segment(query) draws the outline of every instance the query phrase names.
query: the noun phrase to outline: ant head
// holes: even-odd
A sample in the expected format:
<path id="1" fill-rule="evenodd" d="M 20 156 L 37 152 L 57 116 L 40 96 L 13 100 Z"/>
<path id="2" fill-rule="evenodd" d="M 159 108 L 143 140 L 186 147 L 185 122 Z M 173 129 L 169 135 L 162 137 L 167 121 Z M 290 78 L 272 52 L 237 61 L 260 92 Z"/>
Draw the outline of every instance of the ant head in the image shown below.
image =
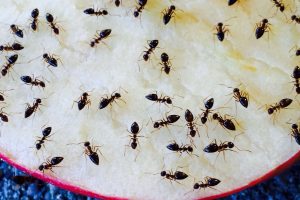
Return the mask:
<path id="1" fill-rule="evenodd" d="M 292 15 L 291 18 L 291 20 L 295 20 L 296 19 L 296 15 Z"/>
<path id="2" fill-rule="evenodd" d="M 86 141 L 88 142 L 84 142 L 84 145 L 85 147 L 90 146 L 90 142 Z"/>
<path id="3" fill-rule="evenodd" d="M 41 165 L 37 168 L 41 171 L 45 170 L 44 169 L 44 165 Z"/>
<path id="4" fill-rule="evenodd" d="M 45 83 L 41 81 L 39 84 L 40 86 L 44 88 L 45 87 Z"/>
<path id="5" fill-rule="evenodd" d="M 12 29 L 16 28 L 16 26 L 17 25 L 13 24 L 11 25 L 10 26 L 11 30 Z"/>
<path id="6" fill-rule="evenodd" d="M 267 110 L 269 115 L 273 114 L 274 110 L 273 108 L 270 108 Z"/>
<path id="7" fill-rule="evenodd" d="M 91 47 L 94 47 L 95 46 L 95 42 L 93 40 L 90 44 Z"/>
<path id="8" fill-rule="evenodd" d="M 162 53 L 161 56 L 161 61 L 163 62 L 167 62 L 169 59 L 169 57 L 167 53 Z"/>
<path id="9" fill-rule="evenodd" d="M 36 100 L 37 103 L 41 103 L 43 101 L 39 98 L 37 99 Z"/>
<path id="10" fill-rule="evenodd" d="M 162 177 L 166 176 L 166 171 L 161 171 L 160 175 L 161 173 L 161 176 L 164 176 Z"/>
<path id="11" fill-rule="evenodd" d="M 81 95 L 84 97 L 85 97 L 89 96 L 87 92 L 85 92 Z"/>
<path id="12" fill-rule="evenodd" d="M 200 186 L 199 183 L 195 183 L 193 187 L 195 189 L 199 189 Z"/>
<path id="13" fill-rule="evenodd" d="M 36 145 L 36 149 L 39 150 L 41 148 L 41 144 L 37 143 Z"/>
<path id="14" fill-rule="evenodd" d="M 297 129 L 298 127 L 298 125 L 296 124 L 292 124 L 292 129 Z"/>
<path id="15" fill-rule="evenodd" d="M 175 10 L 176 9 L 175 5 L 171 5 L 170 8 L 170 9 Z"/>
<path id="16" fill-rule="evenodd" d="M 268 18 L 267 20 L 266 18 L 261 21 L 264 23 L 268 23 Z"/>
<path id="17" fill-rule="evenodd" d="M 120 98 L 121 96 L 121 94 L 120 93 L 116 93 L 114 94 L 116 98 Z"/>
<path id="18" fill-rule="evenodd" d="M 156 121 L 153 125 L 154 128 L 158 128 L 159 127 L 159 123 L 157 122 Z"/>
<path id="19" fill-rule="evenodd" d="M 48 56 L 47 52 L 46 54 L 45 52 L 43 55 L 43 58 L 47 58 Z"/>
<path id="20" fill-rule="evenodd" d="M 234 88 L 233 91 L 234 93 L 238 93 L 240 91 L 239 88 Z"/>
<path id="21" fill-rule="evenodd" d="M 103 10 L 102 13 L 103 15 L 107 15 L 108 13 L 108 11 L 107 10 Z"/>
<path id="22" fill-rule="evenodd" d="M 135 16 L 133 17 L 138 17 L 139 16 L 139 12 L 138 11 L 134 11 L 133 15 Z"/>
<path id="23" fill-rule="evenodd" d="M 230 142 L 228 142 L 228 146 L 229 148 L 233 148 L 234 147 L 234 143 Z"/>
<path id="24" fill-rule="evenodd" d="M 279 10 L 282 12 L 286 9 L 285 8 L 284 6 L 281 6 Z"/>
<path id="25" fill-rule="evenodd" d="M 190 146 L 189 145 L 187 149 L 189 152 L 193 152 L 193 148 Z"/>
<path id="26" fill-rule="evenodd" d="M 221 23 L 220 21 L 217 25 L 217 26 L 222 27 L 223 25 L 222 21 Z"/>
<path id="27" fill-rule="evenodd" d="M 168 97 L 166 100 L 167 104 L 172 104 L 172 102 L 171 98 Z"/>
<path id="28" fill-rule="evenodd" d="M 216 113 L 214 113 L 212 117 L 214 118 L 212 119 L 217 119 L 218 118 L 218 114 Z"/>
<path id="29" fill-rule="evenodd" d="M 3 51 L 4 48 L 2 44 L 0 47 L 0 51 Z"/>
<path id="30" fill-rule="evenodd" d="M 136 142 L 132 142 L 131 145 L 131 146 L 134 150 L 135 148 L 136 150 L 137 144 Z"/>

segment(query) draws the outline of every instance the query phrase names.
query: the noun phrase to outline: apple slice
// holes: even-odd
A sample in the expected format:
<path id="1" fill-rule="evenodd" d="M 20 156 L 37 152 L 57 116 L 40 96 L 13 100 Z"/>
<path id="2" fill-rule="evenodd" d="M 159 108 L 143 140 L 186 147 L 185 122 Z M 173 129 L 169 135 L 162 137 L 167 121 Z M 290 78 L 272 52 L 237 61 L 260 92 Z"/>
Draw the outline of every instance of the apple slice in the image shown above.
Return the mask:
<path id="1" fill-rule="evenodd" d="M 169 2 L 154 1 L 122 1 L 121 6 L 115 7 L 114 3 L 91 5 L 82 0 L 66 1 L 51 0 L 39 1 L 28 0 L 20 2 L 4 0 L 1 5 L 0 43 L 5 47 L 1 56 L 2 73 L 0 81 L 1 97 L 1 136 L 0 140 L 1 158 L 31 175 L 68 190 L 98 198 L 114 199 L 212 199 L 231 194 L 262 181 L 287 167 L 299 157 L 299 128 L 292 124 L 299 125 L 299 101 L 296 95 L 299 77 L 298 58 L 292 55 L 298 40 L 299 30 L 298 24 L 287 22 L 286 16 L 292 15 L 289 11 L 277 12 L 270 1 L 230 1 L 231 7 L 222 1 L 176 1 L 172 7 Z M 6 47 L 14 43 L 21 44 L 11 48 Z M 11 24 L 15 24 L 12 30 L 8 30 Z M 173 13 L 172 17 L 166 16 L 168 12 Z M 291 1 L 289 6 L 297 6 Z"/>

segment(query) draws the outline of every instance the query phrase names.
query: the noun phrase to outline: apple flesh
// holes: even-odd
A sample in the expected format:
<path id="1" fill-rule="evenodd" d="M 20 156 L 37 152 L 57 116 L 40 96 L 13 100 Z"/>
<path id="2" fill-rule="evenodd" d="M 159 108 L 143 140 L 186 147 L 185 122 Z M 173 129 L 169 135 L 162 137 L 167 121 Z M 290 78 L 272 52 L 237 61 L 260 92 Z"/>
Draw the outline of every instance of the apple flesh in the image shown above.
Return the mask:
<path id="1" fill-rule="evenodd" d="M 299 26 L 287 22 L 284 15 L 280 12 L 270 19 L 271 31 L 256 39 L 253 27 L 263 19 L 258 15 L 267 11 L 274 14 L 277 8 L 272 8 L 272 2 L 262 2 L 258 0 L 248 2 L 240 1 L 230 7 L 222 1 L 202 2 L 197 1 L 183 2 L 173 2 L 176 6 L 176 16 L 165 26 L 160 15 L 162 10 L 169 7 L 168 3 L 154 0 L 147 3 L 139 18 L 132 15 L 136 2 L 122 1 L 122 7 L 114 7 L 113 1 L 105 6 L 95 5 L 95 7 L 106 7 L 111 16 L 100 17 L 86 15 L 83 11 L 92 6 L 82 0 L 68 1 L 49 0 L 36 2 L 28 0 L 20 2 L 7 0 L 1 6 L 1 44 L 13 43 L 16 39 L 25 48 L 17 52 L 3 52 L 1 64 L 5 64 L 5 55 L 18 54 L 18 60 L 6 76 L 1 77 L 0 82 L 4 98 L 3 109 L 9 120 L 1 124 L 1 137 L 0 141 L 1 157 L 8 162 L 30 174 L 61 187 L 80 193 L 96 197 L 134 199 L 181 199 L 216 198 L 252 185 L 272 175 L 292 162 L 299 156 L 299 146 L 295 140 L 291 140 L 291 125 L 285 122 L 299 123 L 299 105 L 295 96 L 291 75 L 297 63 L 297 56 L 291 56 L 290 50 L 298 40 Z M 222 117 L 226 114 L 233 116 L 236 130 L 232 131 L 221 126 L 209 116 L 206 126 L 200 126 L 199 116 L 204 108 L 203 101 L 208 97 L 214 97 L 214 105 L 212 109 Z M 235 143 L 234 152 L 228 151 L 223 155 L 205 153 L 203 149 L 216 139 L 217 143 L 228 141 Z M 285 98 L 290 98 L 294 101 L 285 109 L 280 110 L 273 119 L 264 108 L 265 104 L 272 105 Z M 200 136 L 187 137 L 188 132 L 184 115 L 186 108 L 190 110 L 196 118 L 196 125 Z M 247 109 L 231 98 L 232 89 L 225 86 L 238 87 L 249 94 L 249 104 Z M 155 92 L 172 97 L 172 105 L 153 103 L 144 97 Z M 140 125 L 138 143 L 136 149 L 131 148 L 128 130 L 135 121 Z M 166 118 L 167 114 L 181 116 L 174 124 L 157 130 L 153 126 L 153 122 Z M 173 153 L 166 147 L 175 141 L 179 144 L 188 144 L 193 146 L 193 153 Z M 205 180 L 208 175 L 221 181 L 212 188 L 193 190 L 194 184 Z M 221 21 L 230 32 L 221 43 L 214 35 L 213 29 Z M 45 87 L 30 86 L 21 81 L 20 76 L 32 75 L 45 82 Z M 142 55 L 148 45 L 147 41 L 157 39 L 159 42 L 148 62 L 144 62 Z M 36 32 L 31 31 L 29 25 L 30 13 L 35 8 L 39 8 L 39 24 Z M 169 55 L 172 66 L 168 75 L 161 71 L 160 55 L 165 52 Z M 101 31 L 111 29 L 110 35 L 92 48 L 90 43 L 97 30 Z M 170 181 L 160 175 L 163 170 L 169 173 L 180 171 L 189 176 L 182 180 Z M 60 157 L 64 159 L 50 170 L 39 171 L 39 166 L 54 157 Z M 121 96 L 116 101 L 102 109 L 98 109 L 100 100 L 118 92 Z M 36 150 L 37 137 L 43 137 L 42 131 L 46 127 L 51 127 L 51 136 L 43 144 L 41 149 Z M 57 66 L 47 66 L 42 58 L 44 53 L 57 55 Z M 37 110 L 25 119 L 24 117 L 27 102 L 31 107 L 38 98 L 42 99 Z M 55 34 L 46 20 L 46 12 L 53 15 L 56 25 L 60 29 L 59 34 Z M 15 36 L 8 30 L 11 24 L 15 24 L 24 31 L 23 39 Z M 98 149 L 99 162 L 90 158 L 91 154 L 86 150 L 85 141 L 90 141 L 91 150 Z M 85 91 L 90 104 L 79 110 L 78 102 Z"/>

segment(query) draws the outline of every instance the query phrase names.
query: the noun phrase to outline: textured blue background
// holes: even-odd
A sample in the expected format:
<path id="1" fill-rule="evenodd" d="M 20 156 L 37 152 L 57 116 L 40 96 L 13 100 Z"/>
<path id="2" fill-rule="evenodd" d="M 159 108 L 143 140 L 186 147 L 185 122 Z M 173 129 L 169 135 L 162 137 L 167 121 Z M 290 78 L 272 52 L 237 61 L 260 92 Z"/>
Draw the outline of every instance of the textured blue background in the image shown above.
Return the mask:
<path id="1" fill-rule="evenodd" d="M 75 194 L 58 188 L 52 185 L 43 183 L 43 182 L 37 180 L 32 183 L 27 183 L 20 185 L 13 182 L 12 177 L 15 175 L 23 175 L 23 173 L 10 166 L 4 162 L 0 160 L 0 200 L 10 200 L 14 199 L 29 200 L 43 199 L 48 200 L 66 200 L 73 199 L 77 200 L 92 199 L 90 198 Z M 231 196 L 223 199 L 230 200 L 274 200 L 272 199 L 281 200 L 293 200 L 300 199 L 300 162 L 298 162 L 289 169 L 283 173 L 273 178 L 250 189 L 245 190 L 237 194 Z"/>

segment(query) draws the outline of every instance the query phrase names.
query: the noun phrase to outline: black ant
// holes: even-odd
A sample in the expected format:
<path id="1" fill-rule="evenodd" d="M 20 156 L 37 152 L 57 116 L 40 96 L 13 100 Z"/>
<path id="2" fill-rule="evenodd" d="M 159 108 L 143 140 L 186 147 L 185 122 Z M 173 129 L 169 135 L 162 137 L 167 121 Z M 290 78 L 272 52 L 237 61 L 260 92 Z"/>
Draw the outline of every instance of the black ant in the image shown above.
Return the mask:
<path id="1" fill-rule="evenodd" d="M 111 33 L 111 29 L 106 29 L 99 32 L 98 30 L 95 36 L 95 38 L 93 38 L 93 39 L 90 43 L 91 48 L 92 47 L 95 47 L 96 43 L 97 44 L 104 39 L 108 37 Z"/>
<path id="2" fill-rule="evenodd" d="M 175 14 L 175 9 L 177 8 L 173 5 L 170 6 L 170 7 L 166 9 L 162 12 L 163 14 L 163 22 L 166 26 L 167 25 L 173 16 L 171 15 Z"/>
<path id="3" fill-rule="evenodd" d="M 247 108 L 249 103 L 249 95 L 246 91 L 242 91 L 242 90 L 236 87 L 237 88 L 233 88 L 233 97 L 235 100 L 235 101 L 240 103 L 243 107 Z"/>
<path id="4" fill-rule="evenodd" d="M 147 4 L 147 0 L 138 0 L 138 7 L 137 5 L 133 14 L 135 18 L 136 17 L 137 18 L 140 14 L 146 5 Z"/>
<path id="5" fill-rule="evenodd" d="M 36 7 L 33 11 L 32 9 L 31 16 L 33 18 L 31 23 L 30 24 L 31 29 L 34 31 L 36 31 L 38 27 L 38 21 L 39 11 Z"/>
<path id="6" fill-rule="evenodd" d="M 48 13 L 46 13 L 46 19 L 49 24 L 50 27 L 57 36 L 59 33 L 59 29 L 56 25 L 56 23 L 54 23 L 54 18 L 52 14 Z"/>
<path id="7" fill-rule="evenodd" d="M 281 0 L 272 0 L 274 4 L 278 9 L 279 7 L 279 9 L 282 13 L 285 9 L 285 6 Z"/>
<path id="8" fill-rule="evenodd" d="M 169 115 L 165 118 L 167 119 L 164 119 L 154 122 L 153 126 L 154 128 L 158 128 L 158 129 L 164 126 L 167 126 L 173 123 L 174 123 L 179 120 L 180 116 L 178 115 Z"/>
<path id="9" fill-rule="evenodd" d="M 204 103 L 206 109 L 205 110 L 201 109 L 203 111 L 201 115 L 200 114 L 202 124 L 205 124 L 207 121 L 209 113 L 211 113 L 211 108 L 213 107 L 214 103 L 214 98 L 211 98 L 209 99 L 205 102 Z"/>
<path id="10" fill-rule="evenodd" d="M 44 53 L 43 56 L 44 63 L 45 61 L 48 65 L 49 63 L 49 66 L 56 67 L 58 67 L 58 62 L 59 58 L 55 58 L 54 55 L 51 55 L 47 53 Z"/>
<path id="11" fill-rule="evenodd" d="M 268 19 L 264 18 L 266 19 L 263 19 L 260 23 L 256 23 L 256 29 L 255 33 L 256 39 L 257 39 L 261 38 L 264 34 L 265 32 L 269 32 L 271 30 L 270 27 L 271 24 L 269 23 Z"/>
<path id="12" fill-rule="evenodd" d="M 189 130 L 189 134 L 191 137 L 195 137 L 196 133 L 198 132 L 195 121 L 194 117 L 192 113 L 188 108 L 185 112 L 185 119 L 187 123 L 188 124 L 186 124 Z M 199 136 L 199 133 L 198 134 Z"/>
<path id="13" fill-rule="evenodd" d="M 87 142 L 84 142 L 85 151 L 83 152 L 88 156 L 89 156 L 90 159 L 94 164 L 99 165 L 99 157 L 97 152 L 99 151 L 101 153 L 99 150 L 98 146 L 93 146 L 89 143 L 91 142 L 85 141 Z"/>
<path id="14" fill-rule="evenodd" d="M 172 104 L 172 99 L 168 96 L 164 96 L 161 94 L 159 98 L 157 94 L 158 93 L 151 93 L 153 94 L 149 94 L 145 96 L 145 98 L 151 101 L 157 102 L 158 103 L 162 103 L 166 105 L 168 104 Z"/>
<path id="15" fill-rule="evenodd" d="M 35 146 L 37 150 L 41 149 L 42 145 L 44 145 L 44 144 L 48 137 L 49 139 L 50 135 L 50 134 L 52 130 L 52 127 L 45 127 L 47 128 L 43 129 L 42 134 L 43 136 L 40 138 L 39 136 L 38 139 L 35 144 Z"/>
<path id="16" fill-rule="evenodd" d="M 163 177 L 165 177 L 167 179 L 176 181 L 179 180 L 183 180 L 187 178 L 189 176 L 185 173 L 180 171 L 175 171 L 174 173 L 171 171 L 161 171 L 160 175 Z"/>
<path id="17" fill-rule="evenodd" d="M 73 101 L 77 103 L 79 111 L 80 110 L 81 110 L 87 105 L 89 106 L 91 103 L 90 99 L 88 99 L 88 96 L 91 96 L 86 92 L 84 92 L 79 99 L 81 100 L 77 101 Z"/>
<path id="18" fill-rule="evenodd" d="M 229 29 L 226 28 L 227 25 L 225 25 L 221 22 L 219 22 L 216 27 L 215 26 L 217 32 L 215 33 L 214 33 L 221 42 L 225 39 L 225 33 L 230 31 L 229 30 Z"/>
<path id="19" fill-rule="evenodd" d="M 108 11 L 104 9 L 97 9 L 99 10 L 92 8 L 87 8 L 89 9 L 85 9 L 84 12 L 85 14 L 99 16 L 104 16 L 108 15 Z"/>
<path id="20" fill-rule="evenodd" d="M 296 80 L 292 82 L 294 82 L 294 86 L 296 87 L 296 93 L 299 94 L 300 94 L 300 67 L 298 66 L 296 66 L 293 71 L 293 73 L 291 77 L 295 79 Z"/>
<path id="21" fill-rule="evenodd" d="M 159 42 L 158 40 L 150 40 L 152 41 L 148 41 L 148 44 L 150 48 L 146 51 L 144 51 L 144 53 L 143 57 L 144 61 L 148 61 L 149 57 L 150 59 L 150 54 L 153 53 L 153 52 L 157 46 L 158 46 Z"/>
<path id="22" fill-rule="evenodd" d="M 18 55 L 16 54 L 15 54 L 11 56 L 6 58 L 7 59 L 7 63 L 4 65 L 2 70 L 1 71 L 2 76 L 5 76 L 13 66 L 17 60 L 18 59 Z"/>
<path id="23" fill-rule="evenodd" d="M 204 188 L 202 189 L 208 188 L 215 189 L 211 187 L 213 187 L 219 184 L 221 181 L 218 179 L 210 177 L 205 177 L 204 182 L 202 181 L 199 183 L 195 183 L 193 187 L 195 190 L 201 188 L 199 189 Z"/>
<path id="24" fill-rule="evenodd" d="M 291 20 L 297 22 L 295 23 L 300 24 L 300 17 L 296 15 L 292 15 L 291 18 Z M 299 53 L 300 55 L 300 52 Z M 297 54 L 297 56 L 298 56 L 298 55 Z"/>
<path id="25" fill-rule="evenodd" d="M 268 114 L 270 115 L 277 111 L 279 111 L 281 109 L 288 107 L 293 101 L 294 100 L 287 98 L 283 98 L 285 99 L 281 99 L 278 103 L 273 104 L 275 105 L 270 105 L 267 109 Z"/>
<path id="26" fill-rule="evenodd" d="M 218 114 L 216 113 L 214 113 L 212 117 L 213 120 L 217 120 L 222 127 L 232 131 L 235 131 L 236 129 L 236 128 L 233 122 L 232 123 L 232 119 L 226 119 L 226 114 L 224 118 Z"/>
<path id="27" fill-rule="evenodd" d="M 6 45 L 1 45 L 0 47 L 0 51 L 18 51 L 24 49 L 24 48 L 21 44 L 14 42 L 16 43 L 14 43 L 11 45 L 9 45 L 9 44 L 5 46 Z"/>
<path id="28" fill-rule="evenodd" d="M 25 118 L 26 118 L 30 117 L 33 113 L 37 111 L 39 105 L 41 105 L 42 101 L 40 98 L 37 98 L 33 103 L 32 107 L 31 105 L 27 103 L 27 106 L 25 110 L 25 116 L 24 114 Z"/>
<path id="29" fill-rule="evenodd" d="M 170 62 L 169 57 L 167 53 L 162 53 L 161 56 L 161 63 L 160 63 L 163 67 L 162 66 L 161 71 L 163 71 L 167 74 L 169 74 L 171 69 L 171 65 L 172 66 Z"/>
<path id="30" fill-rule="evenodd" d="M 64 158 L 62 157 L 53 157 L 51 160 L 47 159 L 47 161 L 42 163 L 38 168 L 38 169 L 44 173 L 44 170 L 49 170 L 53 172 L 52 169 L 54 167 L 63 161 Z"/>
<path id="31" fill-rule="evenodd" d="M 235 4 L 238 0 L 228 0 L 228 6 L 231 6 Z"/>
<path id="32" fill-rule="evenodd" d="M 9 120 L 7 115 L 9 115 L 7 113 L 3 112 L 3 109 L 5 108 L 1 108 L 0 111 L 0 119 L 4 122 L 8 122 Z"/>
<path id="33" fill-rule="evenodd" d="M 174 142 L 172 143 L 168 145 L 167 144 L 167 149 L 169 149 L 169 150 L 181 153 L 185 152 L 190 153 L 194 152 L 193 151 L 193 147 L 189 145 L 183 145 L 179 146 L 176 142 Z"/>
<path id="34" fill-rule="evenodd" d="M 33 77 L 35 76 L 29 77 L 31 76 L 21 76 L 20 78 L 25 84 L 34 86 L 38 86 L 44 88 L 46 87 L 44 86 L 46 86 L 44 82 L 36 78 Z"/>
<path id="35" fill-rule="evenodd" d="M 19 27 L 17 25 L 13 24 L 10 26 L 12 32 L 17 36 L 21 38 L 23 38 L 23 30 L 19 29 Z"/>
<path id="36" fill-rule="evenodd" d="M 121 98 L 121 94 L 117 92 L 114 93 L 109 97 L 106 95 L 105 99 L 104 97 L 102 97 L 100 102 L 99 105 L 99 109 L 102 109 L 108 106 L 109 105 L 110 105 L 115 101 L 118 99 L 122 100 L 119 98 Z"/>
<path id="37" fill-rule="evenodd" d="M 140 130 L 139 126 L 137 122 L 133 122 L 131 126 L 130 133 L 131 133 L 130 138 L 130 143 L 131 141 L 130 145 L 132 149 L 136 149 L 138 142 L 138 137 L 142 137 L 141 136 L 138 136 L 138 132 L 139 134 Z"/>
<path id="38" fill-rule="evenodd" d="M 292 128 L 291 126 L 292 130 L 292 134 L 291 132 L 292 137 L 294 137 L 294 138 L 298 145 L 299 144 L 300 146 L 300 130 L 297 124 L 292 124 Z"/>

